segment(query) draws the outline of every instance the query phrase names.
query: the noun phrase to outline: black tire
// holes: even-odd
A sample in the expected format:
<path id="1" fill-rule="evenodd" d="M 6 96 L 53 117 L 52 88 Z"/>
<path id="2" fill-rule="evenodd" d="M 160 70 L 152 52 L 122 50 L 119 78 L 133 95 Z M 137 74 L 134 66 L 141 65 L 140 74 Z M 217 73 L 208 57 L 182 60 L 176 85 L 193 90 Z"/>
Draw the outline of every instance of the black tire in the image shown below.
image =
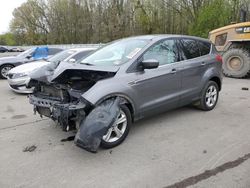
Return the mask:
<path id="1" fill-rule="evenodd" d="M 201 97 L 198 105 L 198 108 L 204 111 L 209 111 L 213 109 L 216 105 L 218 101 L 219 95 L 219 88 L 217 83 L 213 81 L 209 81 L 205 86 L 202 91 Z M 208 92 L 209 88 L 215 88 L 216 90 L 216 95 L 217 93 L 216 99 L 213 104 L 212 106 L 211 104 L 211 106 L 206 103 L 208 103 L 206 95 Z"/>
<path id="2" fill-rule="evenodd" d="M 126 117 L 127 121 L 127 125 L 125 130 L 122 136 L 117 140 L 113 142 L 106 142 L 106 141 L 102 139 L 100 147 L 101 146 L 103 148 L 107 149 L 115 147 L 119 145 L 124 141 L 128 134 L 132 123 L 132 120 L 130 111 L 126 105 L 121 105 L 121 109 L 124 113 Z"/>
<path id="3" fill-rule="evenodd" d="M 9 64 L 5 64 L 5 65 L 0 66 L 0 78 L 3 79 L 7 79 L 7 78 L 3 73 L 3 71 L 2 73 L 3 69 L 7 68 L 11 69 L 15 66 Z"/>
<path id="4" fill-rule="evenodd" d="M 247 76 L 250 70 L 250 53 L 248 50 L 241 48 L 234 48 L 229 50 L 223 54 L 223 67 L 222 65 L 224 75 L 228 77 L 239 78 L 243 78 Z"/>

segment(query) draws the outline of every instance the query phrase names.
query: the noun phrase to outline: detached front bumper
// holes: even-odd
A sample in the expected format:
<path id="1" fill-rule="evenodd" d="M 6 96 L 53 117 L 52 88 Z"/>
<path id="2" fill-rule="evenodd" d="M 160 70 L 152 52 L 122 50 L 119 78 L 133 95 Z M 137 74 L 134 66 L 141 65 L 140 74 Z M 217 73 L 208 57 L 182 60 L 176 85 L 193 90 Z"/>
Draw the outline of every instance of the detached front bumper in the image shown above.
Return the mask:
<path id="1" fill-rule="evenodd" d="M 85 118 L 85 114 L 86 105 L 84 102 L 72 103 L 64 103 L 58 100 L 41 98 L 34 95 L 29 95 L 29 102 L 34 105 L 34 113 L 38 112 L 41 116 L 45 116 L 50 118 L 55 121 L 59 122 L 59 123 L 64 131 L 68 131 L 77 128 L 77 127 L 81 120 Z"/>
<path id="2" fill-rule="evenodd" d="M 27 88 L 27 86 L 26 86 L 30 80 L 30 77 L 26 76 L 25 77 L 15 78 L 16 79 L 8 78 L 8 81 L 10 89 L 11 89 L 15 92 L 20 93 L 31 93 L 33 92 L 33 88 Z"/>

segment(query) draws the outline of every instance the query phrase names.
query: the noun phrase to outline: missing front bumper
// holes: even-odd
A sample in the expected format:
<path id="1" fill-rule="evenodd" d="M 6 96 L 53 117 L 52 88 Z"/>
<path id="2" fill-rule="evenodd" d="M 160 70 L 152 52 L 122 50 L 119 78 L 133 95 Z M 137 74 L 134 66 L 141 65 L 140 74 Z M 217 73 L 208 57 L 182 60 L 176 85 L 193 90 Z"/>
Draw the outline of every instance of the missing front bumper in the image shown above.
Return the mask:
<path id="1" fill-rule="evenodd" d="M 85 112 L 86 108 L 86 104 L 82 102 L 72 103 L 62 103 L 61 101 L 57 100 L 46 99 L 34 96 L 35 95 L 30 95 L 29 98 L 29 102 L 34 105 L 34 113 L 38 112 L 41 116 L 45 116 L 50 118 L 55 121 L 57 121 L 64 131 L 69 131 L 77 128 L 78 125 L 81 120 L 85 118 L 86 114 Z"/>

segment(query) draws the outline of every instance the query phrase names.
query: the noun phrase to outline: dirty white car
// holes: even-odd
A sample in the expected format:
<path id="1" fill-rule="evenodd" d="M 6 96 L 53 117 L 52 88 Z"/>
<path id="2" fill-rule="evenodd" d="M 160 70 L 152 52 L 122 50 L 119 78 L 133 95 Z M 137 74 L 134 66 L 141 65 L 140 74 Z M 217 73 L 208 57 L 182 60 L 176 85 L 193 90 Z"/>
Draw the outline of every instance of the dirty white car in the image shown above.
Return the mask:
<path id="1" fill-rule="evenodd" d="M 33 88 L 27 88 L 26 86 L 27 84 L 30 80 L 30 73 L 34 72 L 35 70 L 52 63 L 56 64 L 55 65 L 55 67 L 62 61 L 74 63 L 75 62 L 89 54 L 91 52 L 97 49 L 98 48 L 74 48 L 76 49 L 71 49 L 65 50 L 53 56 L 47 60 L 44 60 L 36 61 L 22 65 L 21 65 L 10 70 L 7 75 L 9 86 L 14 92 L 21 93 L 31 93 L 33 92 Z"/>

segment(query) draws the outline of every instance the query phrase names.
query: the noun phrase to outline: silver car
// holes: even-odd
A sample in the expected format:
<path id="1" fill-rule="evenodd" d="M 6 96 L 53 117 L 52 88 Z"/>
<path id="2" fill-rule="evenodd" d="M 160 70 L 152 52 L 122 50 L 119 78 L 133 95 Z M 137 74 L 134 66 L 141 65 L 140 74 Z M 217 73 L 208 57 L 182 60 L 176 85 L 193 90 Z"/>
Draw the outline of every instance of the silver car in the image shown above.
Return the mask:
<path id="1" fill-rule="evenodd" d="M 56 54 L 62 51 L 62 49 L 58 48 L 43 46 L 45 47 L 34 47 L 27 50 L 15 56 L 1 57 L 0 60 L 0 79 L 6 79 L 7 77 L 8 72 L 13 68 L 26 63 L 37 61 L 44 59 L 47 59 Z"/>
<path id="2" fill-rule="evenodd" d="M 90 137 L 101 136 L 101 146 L 105 148 L 110 148 L 119 145 L 126 137 L 132 122 L 150 116 L 175 108 L 190 104 L 194 104 L 204 111 L 212 110 L 216 106 L 221 88 L 222 82 L 222 74 L 221 70 L 222 64 L 221 56 L 217 52 L 214 46 L 207 40 L 195 37 L 174 35 L 148 35 L 122 39 L 111 43 L 93 53 L 84 59 L 78 64 L 60 64 L 53 74 L 46 75 L 40 71 L 33 73 L 29 86 L 35 88 L 34 94 L 30 95 L 30 103 L 34 105 L 34 110 L 40 114 L 51 118 L 59 123 L 65 131 L 77 129 L 78 131 L 75 141 L 77 145 L 87 149 L 86 139 L 91 140 L 92 145 L 98 146 L 98 139 L 93 139 Z M 116 115 L 116 106 L 113 100 L 119 98 L 119 113 Z M 86 137 L 81 137 L 81 127 L 86 131 Z M 93 126 L 85 125 L 92 122 L 96 122 Z M 102 114 L 99 109 L 104 109 L 106 114 Z M 105 121 L 105 117 L 111 117 L 111 119 Z M 108 122 L 111 124 L 106 126 L 104 122 Z M 108 113 L 113 110 L 113 114 Z M 99 128 L 103 125 L 103 129 Z"/>
<path id="3" fill-rule="evenodd" d="M 35 61 L 33 62 L 18 66 L 10 70 L 7 74 L 7 78 L 8 80 L 9 86 L 14 92 L 21 93 L 31 93 L 33 92 L 33 88 L 27 88 L 26 86 L 27 84 L 30 80 L 30 73 L 44 66 L 48 65 L 52 63 L 57 65 L 58 63 L 62 61 L 74 63 L 75 62 L 89 54 L 91 52 L 97 49 L 98 48 L 73 48 L 75 49 L 71 49 L 65 50 L 53 56 L 46 60 Z"/>

